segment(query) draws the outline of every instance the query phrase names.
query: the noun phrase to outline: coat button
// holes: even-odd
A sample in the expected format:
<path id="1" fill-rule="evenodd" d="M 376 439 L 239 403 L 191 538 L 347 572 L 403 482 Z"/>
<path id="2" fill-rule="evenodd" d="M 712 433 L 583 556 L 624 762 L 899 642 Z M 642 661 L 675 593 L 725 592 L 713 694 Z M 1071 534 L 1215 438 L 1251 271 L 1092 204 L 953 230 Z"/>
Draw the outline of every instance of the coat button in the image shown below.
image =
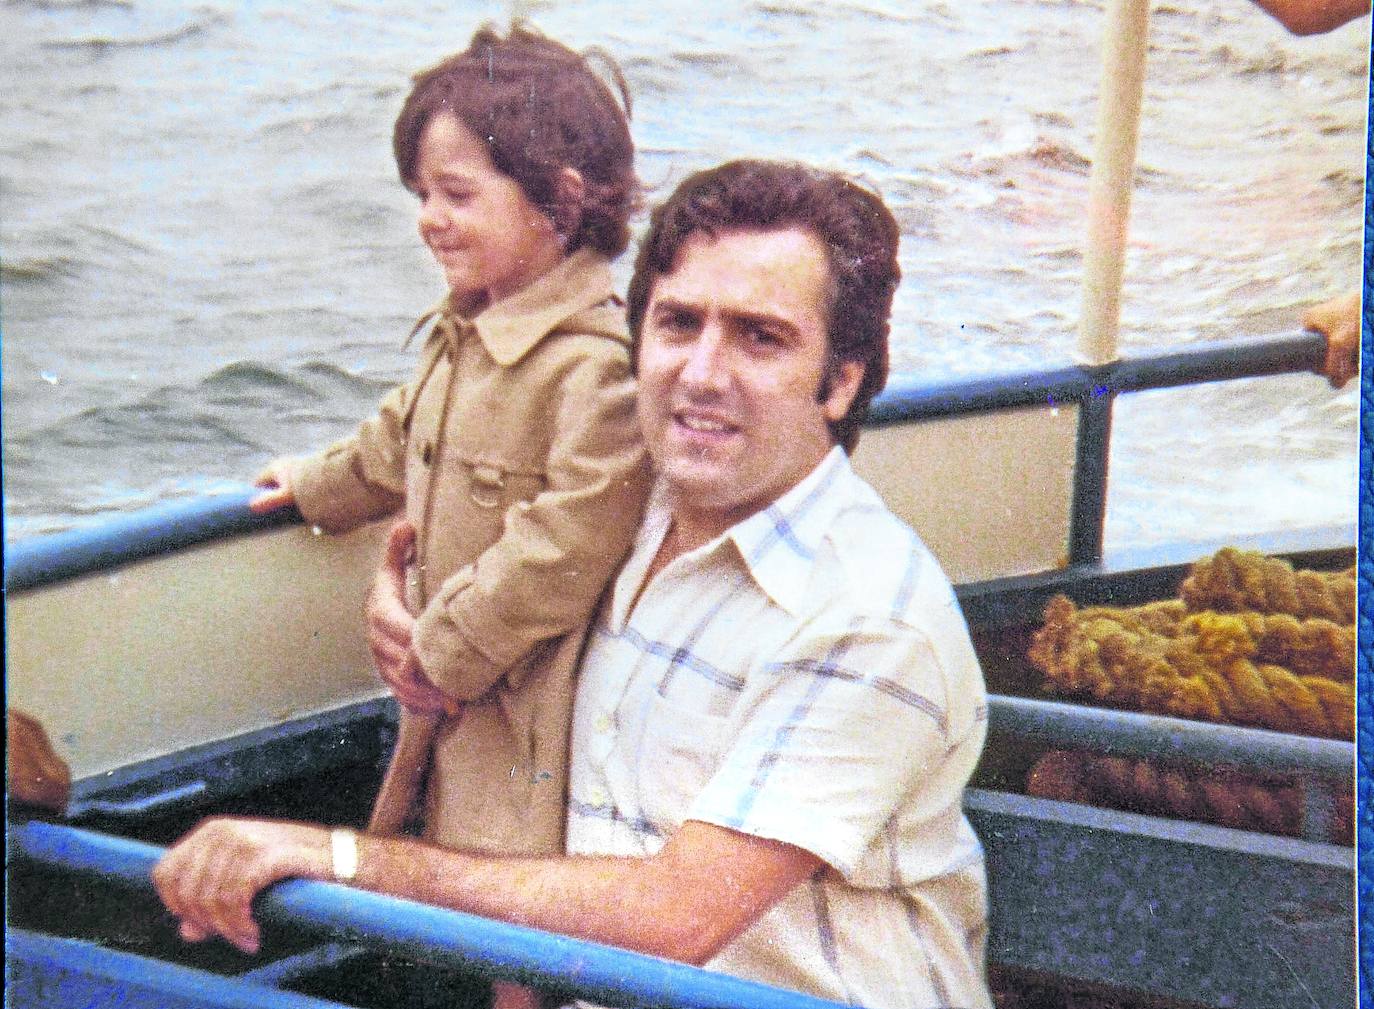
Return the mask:
<path id="1" fill-rule="evenodd" d="M 433 455 L 433 444 L 430 442 L 426 442 L 422 445 L 421 454 L 421 459 L 423 464 L 427 466 L 432 463 Z"/>

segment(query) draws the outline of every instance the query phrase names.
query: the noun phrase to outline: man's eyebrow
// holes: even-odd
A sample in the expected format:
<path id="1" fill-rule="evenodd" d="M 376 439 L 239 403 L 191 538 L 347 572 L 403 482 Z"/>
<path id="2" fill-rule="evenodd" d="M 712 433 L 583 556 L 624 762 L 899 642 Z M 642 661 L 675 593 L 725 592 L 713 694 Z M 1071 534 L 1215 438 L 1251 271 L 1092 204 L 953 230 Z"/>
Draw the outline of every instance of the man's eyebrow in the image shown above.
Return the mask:
<path id="1" fill-rule="evenodd" d="M 437 181 L 449 183 L 457 183 L 466 184 L 470 182 L 470 176 L 465 172 L 445 167 L 441 167 L 430 173 L 431 177 Z"/>
<path id="2" fill-rule="evenodd" d="M 790 333 L 798 332 L 797 327 L 787 318 L 765 312 L 743 310 L 726 313 L 729 317 L 743 322 L 770 328 L 780 329 Z"/>
<path id="3" fill-rule="evenodd" d="M 721 311 L 728 320 L 782 330 L 792 334 L 798 332 L 797 327 L 787 318 L 766 312 L 726 308 Z M 704 315 L 708 309 L 694 303 L 670 296 L 654 299 L 651 311 L 683 312 L 695 315 Z"/>
<path id="4" fill-rule="evenodd" d="M 652 302 L 651 309 L 656 312 L 662 310 L 702 314 L 702 309 L 688 302 L 669 296 L 664 297 L 655 297 Z"/>

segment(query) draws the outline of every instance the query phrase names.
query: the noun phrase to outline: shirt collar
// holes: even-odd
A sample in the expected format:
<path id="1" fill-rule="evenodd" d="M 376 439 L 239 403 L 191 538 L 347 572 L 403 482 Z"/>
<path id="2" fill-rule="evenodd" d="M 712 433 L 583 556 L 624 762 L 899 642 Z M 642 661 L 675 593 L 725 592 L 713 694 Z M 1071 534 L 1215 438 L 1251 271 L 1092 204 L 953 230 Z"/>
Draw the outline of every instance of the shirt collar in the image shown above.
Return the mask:
<path id="1" fill-rule="evenodd" d="M 499 366 L 508 367 L 516 363 L 563 322 L 582 311 L 603 303 L 614 297 L 611 270 L 603 255 L 584 247 L 563 259 L 549 271 L 516 293 L 487 307 L 470 320 L 453 311 L 447 298 L 419 323 L 435 315 L 440 316 L 436 331 L 443 333 L 450 328 L 456 335 L 474 330 L 487 352 Z"/>
<path id="2" fill-rule="evenodd" d="M 806 477 L 771 504 L 687 555 L 703 560 L 716 551 L 729 550 L 770 600 L 793 616 L 800 616 L 807 593 L 811 569 L 833 520 L 849 498 L 845 491 L 855 478 L 847 454 L 836 445 Z M 645 576 L 672 522 L 670 498 L 661 482 L 654 489 L 633 550 L 616 581 L 609 621 L 612 633 L 621 633 L 628 619 L 631 601 L 638 596 Z"/>
<path id="3" fill-rule="evenodd" d="M 799 615 L 805 601 L 812 567 L 835 517 L 847 499 L 842 489 L 849 485 L 853 473 L 847 454 L 836 445 L 805 478 L 771 504 L 728 530 L 724 536 L 733 542 L 755 582 L 779 606 L 794 616 Z"/>

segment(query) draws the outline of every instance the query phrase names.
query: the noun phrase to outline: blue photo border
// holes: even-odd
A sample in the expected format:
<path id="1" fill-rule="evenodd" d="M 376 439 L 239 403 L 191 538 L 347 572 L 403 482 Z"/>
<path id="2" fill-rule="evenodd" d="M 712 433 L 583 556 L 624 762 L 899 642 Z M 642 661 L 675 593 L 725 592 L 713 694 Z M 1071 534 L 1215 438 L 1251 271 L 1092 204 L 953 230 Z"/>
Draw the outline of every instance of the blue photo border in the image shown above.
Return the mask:
<path id="1" fill-rule="evenodd" d="M 1369 126 L 1374 119 L 1374 87 L 1368 98 L 1363 276 L 1364 296 L 1362 314 L 1359 476 L 1357 708 L 1357 904 L 1359 1004 L 1362 1009 L 1374 1006 L 1371 981 L 1374 977 L 1374 924 L 1367 905 L 1374 899 L 1374 826 L 1370 820 L 1371 772 L 1374 761 L 1374 683 L 1370 660 L 1374 652 L 1374 560 L 1370 557 L 1374 539 L 1374 384 L 1371 373 L 1371 331 L 1374 315 L 1371 311 L 1371 254 L 1374 250 L 1374 202 L 1370 184 L 1374 174 L 1374 132 Z M 1374 57 L 1374 35 L 1371 35 L 1371 53 Z"/>

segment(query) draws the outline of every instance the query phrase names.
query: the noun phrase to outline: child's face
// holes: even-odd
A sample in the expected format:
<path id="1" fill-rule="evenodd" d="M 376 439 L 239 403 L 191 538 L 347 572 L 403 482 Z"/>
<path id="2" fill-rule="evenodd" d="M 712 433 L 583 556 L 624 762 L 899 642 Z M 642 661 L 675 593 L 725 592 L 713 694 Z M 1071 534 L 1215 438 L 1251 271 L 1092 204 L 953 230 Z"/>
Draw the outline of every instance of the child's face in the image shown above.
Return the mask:
<path id="1" fill-rule="evenodd" d="M 471 313 L 518 291 L 556 265 L 563 255 L 563 244 L 551 220 L 530 202 L 518 184 L 493 166 L 487 147 L 453 115 L 442 114 L 432 117 L 420 135 L 414 188 L 421 201 L 418 222 L 419 234 L 443 270 L 456 307 Z"/>

